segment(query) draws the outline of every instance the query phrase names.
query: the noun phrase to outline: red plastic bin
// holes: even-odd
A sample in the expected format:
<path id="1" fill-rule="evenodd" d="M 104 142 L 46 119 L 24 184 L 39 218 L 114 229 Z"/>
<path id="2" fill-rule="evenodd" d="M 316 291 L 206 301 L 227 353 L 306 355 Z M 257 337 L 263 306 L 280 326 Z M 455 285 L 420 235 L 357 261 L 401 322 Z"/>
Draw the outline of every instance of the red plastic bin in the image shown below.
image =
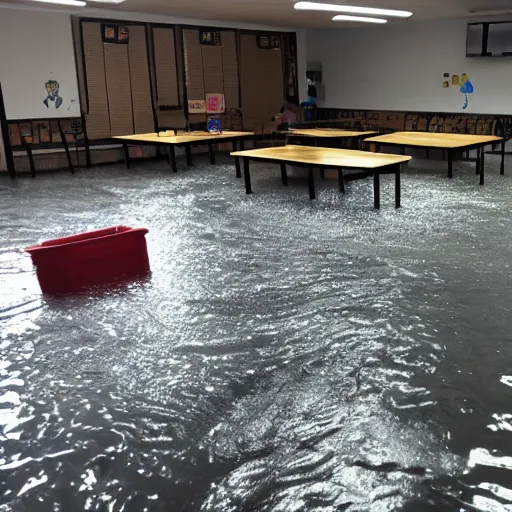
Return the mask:
<path id="1" fill-rule="evenodd" d="M 63 294 L 77 292 L 93 286 L 100 286 L 149 275 L 150 269 L 145 236 L 149 231 L 144 228 L 134 228 L 123 226 L 117 226 L 53 240 L 25 249 L 31 256 L 33 263 L 36 267 L 38 278 L 42 292 L 48 294 Z"/>

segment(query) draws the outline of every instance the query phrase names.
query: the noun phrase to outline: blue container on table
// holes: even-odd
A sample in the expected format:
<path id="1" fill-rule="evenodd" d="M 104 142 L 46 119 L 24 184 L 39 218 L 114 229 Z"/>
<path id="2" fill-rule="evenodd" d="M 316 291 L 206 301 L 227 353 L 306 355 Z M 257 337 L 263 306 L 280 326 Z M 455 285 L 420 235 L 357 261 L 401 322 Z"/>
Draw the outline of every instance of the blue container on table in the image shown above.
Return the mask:
<path id="1" fill-rule="evenodd" d="M 209 118 L 207 124 L 207 131 L 210 133 L 222 133 L 221 119 L 217 118 Z"/>

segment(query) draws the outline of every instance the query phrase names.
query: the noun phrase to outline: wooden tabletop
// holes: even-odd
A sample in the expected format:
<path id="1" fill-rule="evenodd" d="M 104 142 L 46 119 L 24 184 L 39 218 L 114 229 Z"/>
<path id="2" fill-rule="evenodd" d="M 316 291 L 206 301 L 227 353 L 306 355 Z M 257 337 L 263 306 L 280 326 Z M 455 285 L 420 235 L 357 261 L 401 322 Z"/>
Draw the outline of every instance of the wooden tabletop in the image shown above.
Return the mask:
<path id="1" fill-rule="evenodd" d="M 340 129 L 332 128 L 312 128 L 310 129 L 291 129 L 285 132 L 288 135 L 293 136 L 297 136 L 325 138 L 347 138 L 360 137 L 368 135 L 372 135 L 379 132 L 373 131 L 357 131 Z"/>
<path id="2" fill-rule="evenodd" d="M 397 132 L 365 139 L 365 142 L 371 142 L 380 143 L 384 145 L 414 146 L 449 149 L 460 148 L 482 144 L 489 144 L 499 142 L 504 139 L 494 136 L 471 135 L 461 134 L 442 133 L 420 132 Z"/>
<path id="3" fill-rule="evenodd" d="M 254 136 L 253 132 L 224 131 L 220 134 L 212 134 L 202 131 L 196 132 L 185 132 L 172 136 L 160 136 L 156 133 L 141 134 L 121 136 L 116 136 L 112 138 L 136 142 L 152 142 L 156 144 L 180 144 L 193 143 L 199 141 L 214 141 L 232 138 L 240 138 Z"/>
<path id="4" fill-rule="evenodd" d="M 411 160 L 410 156 L 392 155 L 377 153 L 372 153 L 361 151 L 304 146 L 287 145 L 289 146 L 274 147 L 234 152 L 230 154 L 235 157 L 247 157 L 253 159 L 259 159 L 281 161 L 292 163 L 303 163 L 318 167 L 328 167 L 358 169 L 374 169 L 404 162 Z"/>

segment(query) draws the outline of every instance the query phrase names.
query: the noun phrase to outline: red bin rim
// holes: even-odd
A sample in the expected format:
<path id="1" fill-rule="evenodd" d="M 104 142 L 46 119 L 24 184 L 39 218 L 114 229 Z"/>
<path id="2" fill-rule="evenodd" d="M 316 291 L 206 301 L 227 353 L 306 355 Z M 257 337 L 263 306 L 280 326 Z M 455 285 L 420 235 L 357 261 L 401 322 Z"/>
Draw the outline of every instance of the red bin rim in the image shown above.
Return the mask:
<path id="1" fill-rule="evenodd" d="M 100 240 L 138 233 L 146 234 L 150 231 L 146 228 L 135 228 L 124 226 L 115 226 L 60 238 L 49 240 L 36 245 L 25 248 L 25 252 L 32 254 L 39 252 L 65 247 L 81 245 Z"/>

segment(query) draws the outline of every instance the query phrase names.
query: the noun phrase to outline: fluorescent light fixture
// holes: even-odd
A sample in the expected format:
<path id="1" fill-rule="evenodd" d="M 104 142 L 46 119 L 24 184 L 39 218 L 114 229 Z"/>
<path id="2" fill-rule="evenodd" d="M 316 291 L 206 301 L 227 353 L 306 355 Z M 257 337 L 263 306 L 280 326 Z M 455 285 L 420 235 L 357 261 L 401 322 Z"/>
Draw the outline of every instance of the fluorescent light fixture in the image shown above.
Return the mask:
<path id="1" fill-rule="evenodd" d="M 31 0 L 37 2 L 54 4 L 71 6 L 80 7 L 84 7 L 86 6 L 86 2 L 81 0 Z"/>
<path id="2" fill-rule="evenodd" d="M 300 1 L 294 5 L 294 8 L 298 10 L 303 10 L 324 11 L 346 13 L 354 14 L 371 15 L 407 18 L 411 17 L 413 13 L 408 11 L 404 11 L 365 7 L 361 7 L 345 5 L 341 5 L 321 3 L 305 1 Z"/>
<path id="3" fill-rule="evenodd" d="M 333 18 L 333 21 L 338 22 L 359 22 L 372 23 L 383 24 L 388 23 L 386 19 L 367 17 L 360 16 L 342 15 L 338 15 Z"/>

